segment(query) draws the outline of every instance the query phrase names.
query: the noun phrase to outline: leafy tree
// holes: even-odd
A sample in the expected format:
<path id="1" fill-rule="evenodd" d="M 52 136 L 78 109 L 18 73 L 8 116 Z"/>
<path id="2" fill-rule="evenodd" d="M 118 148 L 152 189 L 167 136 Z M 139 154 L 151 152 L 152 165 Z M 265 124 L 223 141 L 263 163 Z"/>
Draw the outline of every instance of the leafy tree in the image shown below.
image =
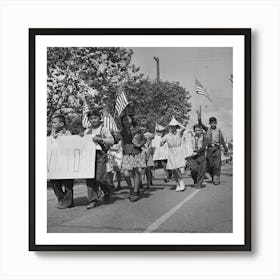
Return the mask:
<path id="1" fill-rule="evenodd" d="M 72 133 L 77 134 L 82 130 L 81 122 L 82 108 L 82 100 L 81 96 L 85 95 L 87 101 L 90 107 L 96 107 L 101 108 L 105 106 L 113 116 L 115 112 L 116 94 L 121 85 L 124 89 L 130 102 L 126 110 L 132 110 L 138 120 L 146 120 L 152 130 L 157 122 L 163 125 L 167 125 L 172 116 L 182 122 L 188 120 L 191 107 L 189 93 L 177 82 L 155 82 L 148 79 L 143 79 L 143 74 L 140 74 L 139 68 L 131 63 L 133 51 L 122 48 L 93 48 L 89 47 L 79 48 L 63 48 L 53 47 L 47 49 L 47 111 L 48 129 L 50 129 L 50 123 L 53 116 L 60 113 L 68 118 L 68 126 Z"/>
<path id="2" fill-rule="evenodd" d="M 134 109 L 136 119 L 142 120 L 142 119 L 146 120 L 151 129 L 155 127 L 156 122 L 166 126 L 170 121 L 173 115 L 179 122 L 188 122 L 191 108 L 190 98 L 191 96 L 188 91 L 177 82 L 156 82 L 146 79 L 135 85 L 127 83 L 126 90 L 128 92 L 128 96 Z"/>
<path id="3" fill-rule="evenodd" d="M 77 126 L 77 122 L 81 119 L 82 109 L 82 103 L 80 95 L 84 94 L 88 102 L 90 107 L 101 107 L 106 105 L 111 113 L 113 113 L 116 97 L 116 93 L 119 86 L 129 82 L 136 84 L 139 82 L 142 76 L 139 72 L 139 68 L 131 64 L 132 50 L 128 50 L 124 48 L 95 48 L 87 47 L 67 48 L 53 47 L 47 49 L 47 113 L 48 127 L 50 127 L 50 122 L 53 116 L 57 114 L 62 114 L 69 118 L 69 122 Z"/>

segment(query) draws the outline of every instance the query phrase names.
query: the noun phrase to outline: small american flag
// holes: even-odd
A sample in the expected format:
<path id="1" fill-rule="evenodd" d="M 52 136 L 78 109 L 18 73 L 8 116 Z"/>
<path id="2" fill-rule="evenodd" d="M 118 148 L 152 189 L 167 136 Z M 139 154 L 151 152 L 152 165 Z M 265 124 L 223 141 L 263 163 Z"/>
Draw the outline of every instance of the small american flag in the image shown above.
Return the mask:
<path id="1" fill-rule="evenodd" d="M 196 94 L 200 94 L 204 96 L 210 100 L 212 103 L 212 101 L 207 92 L 207 88 L 206 90 L 198 80 L 196 77 L 195 82 L 195 86 L 196 86 L 195 90 Z"/>
<path id="2" fill-rule="evenodd" d="M 87 113 L 89 112 L 89 107 L 87 103 L 88 102 L 84 102 L 83 106 L 82 119 L 82 126 L 85 128 L 89 128 L 91 125 L 89 121 Z"/>
<path id="3" fill-rule="evenodd" d="M 118 129 L 114 119 L 109 113 L 107 113 L 103 115 L 103 122 L 104 128 L 105 126 L 108 130 L 116 132 L 118 131 Z"/>
<path id="4" fill-rule="evenodd" d="M 123 89 L 124 88 L 120 88 L 118 92 L 118 97 L 117 95 L 116 103 L 115 107 L 118 114 L 119 117 L 120 115 L 126 106 L 129 104 L 125 93 Z"/>

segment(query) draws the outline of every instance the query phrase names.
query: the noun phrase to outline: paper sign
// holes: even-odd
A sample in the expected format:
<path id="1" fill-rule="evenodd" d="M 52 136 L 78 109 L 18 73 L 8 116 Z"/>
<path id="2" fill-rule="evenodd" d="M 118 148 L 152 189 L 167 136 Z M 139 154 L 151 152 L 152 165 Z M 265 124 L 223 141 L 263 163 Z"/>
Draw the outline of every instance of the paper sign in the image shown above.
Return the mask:
<path id="1" fill-rule="evenodd" d="M 47 179 L 63 179 L 94 178 L 95 174 L 95 164 L 96 146 L 92 140 L 92 138 L 89 134 L 82 137 L 75 135 L 71 136 L 58 136 L 57 138 L 49 137 L 47 139 Z"/>

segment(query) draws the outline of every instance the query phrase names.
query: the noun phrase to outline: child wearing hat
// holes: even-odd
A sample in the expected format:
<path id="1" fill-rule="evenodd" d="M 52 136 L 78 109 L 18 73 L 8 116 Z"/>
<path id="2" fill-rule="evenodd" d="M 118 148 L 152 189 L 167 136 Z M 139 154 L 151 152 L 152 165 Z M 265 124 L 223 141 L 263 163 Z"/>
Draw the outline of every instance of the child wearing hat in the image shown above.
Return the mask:
<path id="1" fill-rule="evenodd" d="M 107 185 L 106 178 L 106 162 L 107 152 L 110 146 L 114 144 L 114 140 L 108 128 L 104 127 L 101 121 L 101 113 L 97 110 L 90 110 L 87 115 L 91 126 L 83 133 L 92 136 L 92 140 L 96 145 L 96 152 L 95 175 L 95 179 L 86 179 L 88 194 L 89 203 L 86 208 L 89 209 L 96 207 L 99 201 L 103 201 L 105 195 L 105 198 L 108 198 L 110 194 L 110 190 Z"/>
<path id="2" fill-rule="evenodd" d="M 154 150 L 153 157 L 154 165 L 157 166 L 160 164 L 162 165 L 165 173 L 165 177 L 164 179 L 165 183 L 168 182 L 169 176 L 170 178 L 169 173 L 166 169 L 168 153 L 168 147 L 166 142 L 163 146 L 161 146 L 161 142 L 165 134 L 165 127 L 162 126 L 158 124 L 156 124 L 155 131 L 154 139 L 152 141 L 152 146 Z"/>
<path id="3" fill-rule="evenodd" d="M 226 155 L 228 151 L 228 149 L 224 140 L 223 134 L 219 128 L 217 128 L 217 120 L 215 117 L 211 117 L 209 120 L 210 127 L 209 128 L 202 124 L 201 119 L 199 119 L 199 123 L 206 132 L 207 144 L 208 142 L 207 147 L 206 160 L 207 170 L 210 174 L 212 178 L 213 184 L 216 185 L 220 184 L 221 162 L 221 145 L 223 145 L 225 153 Z"/>
<path id="4" fill-rule="evenodd" d="M 168 148 L 167 166 L 167 170 L 172 170 L 175 179 L 177 184 L 176 189 L 176 191 L 183 191 L 185 190 L 185 186 L 180 169 L 184 167 L 185 165 L 185 161 L 184 154 L 182 148 L 182 141 L 183 133 L 185 129 L 185 127 L 183 126 L 173 117 L 170 123 L 169 124 L 169 133 L 164 136 L 161 142 L 161 146 L 167 143 L 169 150 Z"/>
<path id="5" fill-rule="evenodd" d="M 200 125 L 196 124 L 195 126 L 194 124 L 194 135 L 192 138 L 193 153 L 189 161 L 189 166 L 191 170 L 191 175 L 194 182 L 194 187 L 197 188 L 201 188 L 206 186 L 203 183 L 204 177 L 205 179 L 206 167 L 206 160 L 205 153 L 207 144 L 207 140 L 206 137 L 204 137 L 202 129 Z"/>

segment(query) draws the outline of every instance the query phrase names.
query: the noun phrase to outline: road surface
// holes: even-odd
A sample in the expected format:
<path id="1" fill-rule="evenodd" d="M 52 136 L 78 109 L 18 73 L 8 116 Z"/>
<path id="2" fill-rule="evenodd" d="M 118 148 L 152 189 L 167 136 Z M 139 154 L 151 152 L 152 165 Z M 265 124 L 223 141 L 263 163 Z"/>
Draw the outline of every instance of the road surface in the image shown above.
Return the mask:
<path id="1" fill-rule="evenodd" d="M 156 177 L 152 186 L 149 194 L 145 194 L 142 190 L 141 200 L 131 204 L 128 199 L 129 192 L 124 181 L 120 190 L 114 192 L 111 201 L 106 204 L 101 205 L 93 209 L 87 210 L 86 206 L 88 203 L 86 186 L 82 184 L 74 186 L 74 207 L 65 209 L 57 209 L 57 203 L 55 195 L 51 189 L 47 190 L 48 207 L 47 216 L 47 229 L 49 233 L 57 233 L 62 232 L 66 233 L 89 232 L 125 232 L 129 233 L 136 232 L 176 232 L 199 233 L 228 233 L 232 232 L 232 164 L 227 164 L 222 167 L 221 181 L 221 185 L 215 185 L 208 183 L 206 187 L 202 189 L 195 189 L 188 170 L 184 176 L 184 181 L 187 187 L 184 192 L 175 192 L 175 184 L 173 181 L 166 183 L 163 182 L 163 170 L 156 170 Z"/>

